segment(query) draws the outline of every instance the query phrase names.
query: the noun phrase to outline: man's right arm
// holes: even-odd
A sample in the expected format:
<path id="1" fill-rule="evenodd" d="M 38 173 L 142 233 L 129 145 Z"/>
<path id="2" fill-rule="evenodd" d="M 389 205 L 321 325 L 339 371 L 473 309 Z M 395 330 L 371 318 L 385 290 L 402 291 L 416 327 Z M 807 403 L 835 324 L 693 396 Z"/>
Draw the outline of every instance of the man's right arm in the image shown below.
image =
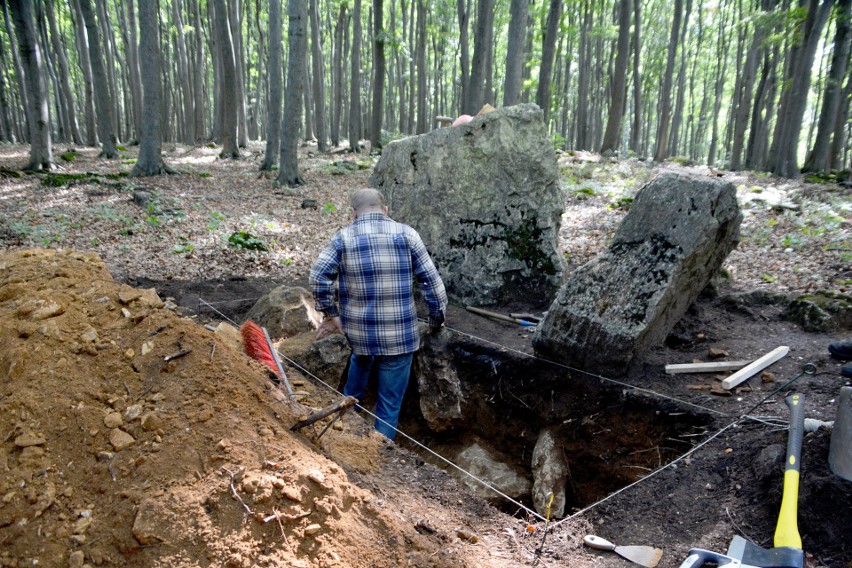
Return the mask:
<path id="1" fill-rule="evenodd" d="M 337 301 L 337 293 L 335 282 L 338 278 L 340 261 L 340 242 L 336 235 L 332 240 L 320 253 L 317 260 L 311 270 L 309 276 L 309 283 L 316 307 L 327 318 L 339 317 L 339 309 Z"/>

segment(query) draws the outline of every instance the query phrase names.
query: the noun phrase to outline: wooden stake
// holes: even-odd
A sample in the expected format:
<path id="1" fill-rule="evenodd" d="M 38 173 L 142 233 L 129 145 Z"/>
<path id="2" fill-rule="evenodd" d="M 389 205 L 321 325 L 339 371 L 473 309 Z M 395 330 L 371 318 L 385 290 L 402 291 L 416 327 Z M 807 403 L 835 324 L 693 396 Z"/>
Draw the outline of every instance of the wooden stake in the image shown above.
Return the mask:
<path id="1" fill-rule="evenodd" d="M 722 387 L 729 390 L 737 386 L 758 372 L 787 355 L 789 351 L 789 347 L 785 346 L 780 346 L 730 376 L 721 383 Z"/>
<path id="2" fill-rule="evenodd" d="M 741 369 L 752 362 L 751 360 L 743 360 L 739 361 L 710 362 L 702 363 L 676 364 L 665 365 L 665 374 L 676 374 L 699 373 L 726 371 L 733 371 Z"/>

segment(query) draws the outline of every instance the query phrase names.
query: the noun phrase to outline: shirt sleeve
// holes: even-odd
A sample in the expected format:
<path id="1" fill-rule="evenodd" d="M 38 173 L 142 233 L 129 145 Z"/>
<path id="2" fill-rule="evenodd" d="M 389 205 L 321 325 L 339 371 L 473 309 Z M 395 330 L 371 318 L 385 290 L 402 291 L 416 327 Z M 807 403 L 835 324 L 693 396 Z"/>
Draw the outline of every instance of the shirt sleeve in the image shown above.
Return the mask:
<path id="1" fill-rule="evenodd" d="M 336 317 L 340 315 L 335 282 L 338 278 L 341 256 L 341 245 L 339 235 L 335 235 L 331 241 L 320 253 L 316 262 L 309 273 L 309 285 L 315 301 L 316 309 L 321 312 L 327 317 Z"/>
<path id="2" fill-rule="evenodd" d="M 440 326 L 444 320 L 444 313 L 447 303 L 447 297 L 444 284 L 421 238 L 413 229 L 409 236 L 415 277 L 421 285 L 424 297 L 429 311 L 430 325 Z"/>

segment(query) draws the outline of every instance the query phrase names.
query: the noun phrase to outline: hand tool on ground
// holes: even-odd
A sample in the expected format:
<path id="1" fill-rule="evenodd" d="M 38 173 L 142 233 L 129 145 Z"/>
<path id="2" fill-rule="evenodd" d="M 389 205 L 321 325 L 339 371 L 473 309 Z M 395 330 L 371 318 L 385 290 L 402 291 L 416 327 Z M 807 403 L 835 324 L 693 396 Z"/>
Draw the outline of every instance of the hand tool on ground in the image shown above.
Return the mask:
<path id="1" fill-rule="evenodd" d="M 626 559 L 647 568 L 653 568 L 657 565 L 661 558 L 663 550 L 649 546 L 618 546 L 600 537 L 593 535 L 586 535 L 584 538 L 584 544 L 592 548 L 600 550 L 612 551 Z"/>
<path id="2" fill-rule="evenodd" d="M 266 329 L 259 326 L 250 320 L 247 320 L 240 329 L 246 351 L 249 356 L 267 366 L 278 378 L 284 387 L 287 394 L 292 396 L 293 392 L 268 333 Z"/>
<path id="3" fill-rule="evenodd" d="M 536 323 L 529 321 L 508 316 L 479 308 L 471 307 L 466 307 L 467 310 L 473 313 L 498 320 L 518 324 L 527 327 L 535 327 Z"/>
<path id="4" fill-rule="evenodd" d="M 800 394 L 794 394 L 786 397 L 786 402 L 791 411 L 785 467 L 782 501 L 774 538 L 774 549 L 764 549 L 738 535 L 734 536 L 725 555 L 701 549 L 690 549 L 688 558 L 681 564 L 680 568 L 698 568 L 709 562 L 713 563 L 719 568 L 804 568 L 804 556 L 801 539 L 797 525 L 798 492 L 800 472 L 800 462 L 802 441 L 804 433 L 804 397 Z"/>

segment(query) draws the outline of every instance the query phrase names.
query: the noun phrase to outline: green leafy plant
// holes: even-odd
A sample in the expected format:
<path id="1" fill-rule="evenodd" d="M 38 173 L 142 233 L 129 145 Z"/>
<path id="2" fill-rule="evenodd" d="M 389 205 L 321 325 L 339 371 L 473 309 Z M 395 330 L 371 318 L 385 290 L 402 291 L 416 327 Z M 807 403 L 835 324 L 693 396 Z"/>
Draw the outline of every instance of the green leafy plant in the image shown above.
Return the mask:
<path id="1" fill-rule="evenodd" d="M 221 213 L 217 211 L 213 211 L 208 214 L 207 230 L 214 231 L 219 229 L 221 224 L 225 220 L 225 216 Z"/>
<path id="2" fill-rule="evenodd" d="M 772 283 L 776 282 L 777 278 L 774 276 L 764 273 L 762 276 L 762 280 L 767 283 Z"/>
<path id="3" fill-rule="evenodd" d="M 162 226 L 163 222 L 159 216 L 151 214 L 151 215 L 146 216 L 145 221 L 148 224 L 154 227 Z"/>
<path id="4" fill-rule="evenodd" d="M 64 161 L 69 162 L 73 162 L 76 157 L 80 156 L 81 155 L 78 152 L 72 151 L 61 153 L 60 156 Z"/>
<path id="5" fill-rule="evenodd" d="M 170 252 L 173 254 L 188 254 L 193 252 L 195 247 L 193 243 L 189 239 L 185 237 L 179 237 L 180 242 L 171 248 Z"/>
<path id="6" fill-rule="evenodd" d="M 328 202 L 323 205 L 322 210 L 321 210 L 323 214 L 331 214 L 336 213 L 337 209 L 335 205 L 329 202 Z"/>
<path id="7" fill-rule="evenodd" d="M 585 199 L 589 197 L 595 196 L 596 194 L 595 190 L 591 187 L 587 186 L 582 186 L 571 191 L 577 198 L 581 199 Z"/>
<path id="8" fill-rule="evenodd" d="M 607 205 L 607 209 L 611 210 L 620 209 L 629 210 L 635 198 L 627 196 L 623 196 L 611 202 Z"/>
<path id="9" fill-rule="evenodd" d="M 250 250 L 254 250 L 267 252 L 268 250 L 264 243 L 259 238 L 244 230 L 240 230 L 231 234 L 228 240 L 229 245 Z"/>

